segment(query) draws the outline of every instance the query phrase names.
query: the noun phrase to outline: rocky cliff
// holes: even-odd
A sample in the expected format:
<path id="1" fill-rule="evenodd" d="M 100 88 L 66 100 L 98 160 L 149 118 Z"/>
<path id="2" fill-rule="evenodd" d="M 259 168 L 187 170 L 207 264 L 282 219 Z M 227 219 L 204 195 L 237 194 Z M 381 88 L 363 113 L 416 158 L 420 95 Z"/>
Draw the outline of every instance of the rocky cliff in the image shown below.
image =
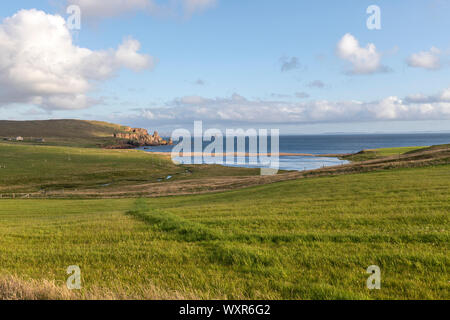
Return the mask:
<path id="1" fill-rule="evenodd" d="M 125 127 L 122 132 L 114 133 L 114 138 L 124 140 L 125 143 L 134 146 L 150 146 L 171 145 L 173 140 L 170 139 L 167 141 L 160 137 L 156 130 L 151 136 L 146 129 L 137 128 Z"/>

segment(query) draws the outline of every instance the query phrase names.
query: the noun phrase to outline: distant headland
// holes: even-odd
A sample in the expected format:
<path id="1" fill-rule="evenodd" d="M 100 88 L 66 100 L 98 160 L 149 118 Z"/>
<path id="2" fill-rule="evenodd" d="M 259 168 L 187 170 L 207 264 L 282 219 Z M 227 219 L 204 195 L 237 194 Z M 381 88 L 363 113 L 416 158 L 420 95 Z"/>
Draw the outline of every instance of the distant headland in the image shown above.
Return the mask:
<path id="1" fill-rule="evenodd" d="M 121 130 L 126 132 L 118 132 L 113 134 L 113 138 L 119 139 L 127 143 L 125 144 L 127 145 L 140 147 L 143 146 L 153 146 L 168 145 L 172 145 L 173 143 L 172 139 L 166 140 L 159 136 L 158 132 L 156 130 L 151 136 L 146 129 L 138 128 L 125 127 Z"/>
<path id="2" fill-rule="evenodd" d="M 129 149 L 144 146 L 151 146 L 170 145 L 173 141 L 164 139 L 155 131 L 151 136 L 146 129 L 129 127 L 111 123 L 99 121 L 78 120 L 70 119 L 61 119 L 59 120 L 12 121 L 0 120 L 0 139 L 17 143 L 28 143 L 48 145 L 55 145 L 79 147 L 92 147 L 112 149 Z"/>

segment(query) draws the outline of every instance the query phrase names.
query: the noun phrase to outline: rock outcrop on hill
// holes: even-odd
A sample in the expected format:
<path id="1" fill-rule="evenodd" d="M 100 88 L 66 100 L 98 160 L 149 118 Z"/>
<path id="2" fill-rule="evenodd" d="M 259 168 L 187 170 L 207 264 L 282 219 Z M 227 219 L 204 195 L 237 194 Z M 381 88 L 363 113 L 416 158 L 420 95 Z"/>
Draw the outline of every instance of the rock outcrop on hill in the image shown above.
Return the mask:
<path id="1" fill-rule="evenodd" d="M 146 129 L 126 127 L 122 130 L 125 132 L 114 133 L 114 138 L 119 139 L 125 140 L 125 143 L 134 146 L 151 146 L 172 145 L 172 138 L 167 141 L 159 136 L 158 132 L 155 131 L 151 136 Z"/>

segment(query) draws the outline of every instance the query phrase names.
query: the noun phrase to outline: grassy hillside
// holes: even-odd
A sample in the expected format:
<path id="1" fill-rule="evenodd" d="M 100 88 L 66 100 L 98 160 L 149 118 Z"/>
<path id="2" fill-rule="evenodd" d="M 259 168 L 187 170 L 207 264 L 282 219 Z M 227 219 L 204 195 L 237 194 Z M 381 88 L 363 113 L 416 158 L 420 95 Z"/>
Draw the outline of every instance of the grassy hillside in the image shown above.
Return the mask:
<path id="1" fill-rule="evenodd" d="M 450 203 L 450 164 L 423 168 L 404 169 L 298 180 L 216 194 L 149 199 L 85 200 L 2 200 L 0 208 L 0 274 L 14 276 L 0 282 L 9 284 L 3 294 L 25 286 L 29 295 L 39 291 L 44 298 L 50 284 L 43 280 L 55 280 L 54 286 L 61 288 L 65 282 L 67 266 L 75 264 L 81 266 L 84 290 L 70 294 L 91 297 L 200 298 L 337 299 L 347 298 L 368 299 L 448 299 L 450 295 L 448 282 L 450 239 L 449 221 Z M 366 287 L 366 267 L 374 264 L 380 266 L 382 273 L 382 289 L 370 291 Z"/>
<path id="2" fill-rule="evenodd" d="M 78 120 L 54 120 L 32 121 L 8 121 L 0 120 L 0 137 L 6 137 L 15 138 L 20 135 L 25 138 L 25 143 L 34 143 L 33 140 L 37 138 L 45 138 L 45 143 L 38 143 L 48 145 L 59 145 L 83 147 L 104 147 L 115 143 L 117 141 L 113 137 L 113 133 L 122 131 L 125 127 L 118 125 L 105 122 Z"/>
<path id="3" fill-rule="evenodd" d="M 412 150 L 408 150 L 405 154 L 413 154 L 423 152 L 441 150 L 450 148 L 450 144 L 444 144 L 442 145 L 436 145 L 429 147 L 425 147 L 413 148 Z"/>
<path id="4" fill-rule="evenodd" d="M 9 136 L 14 137 L 18 136 L 29 137 L 63 137 L 67 138 L 80 137 L 104 137 L 112 135 L 116 131 L 121 130 L 122 126 L 105 122 L 78 120 L 54 120 L 32 121 L 8 121 L 0 120 L 0 136 Z"/>
<path id="5" fill-rule="evenodd" d="M 416 152 L 427 149 L 429 147 L 419 146 L 414 146 L 410 147 L 401 147 L 389 148 L 371 149 L 363 150 L 355 154 L 347 155 L 340 157 L 342 159 L 352 161 L 365 161 L 375 159 L 379 159 L 385 157 L 402 155 L 407 153 Z"/>
<path id="6" fill-rule="evenodd" d="M 416 167 L 431 166 L 450 163 L 450 149 L 444 146 L 422 149 L 423 151 L 407 152 L 400 156 L 386 157 L 367 161 L 303 172 L 280 172 L 276 175 L 261 177 L 259 169 L 225 167 L 217 165 L 188 165 L 176 166 L 168 156 L 134 150 L 110 150 L 94 148 L 83 148 L 33 145 L 0 142 L 0 197 L 65 198 L 107 198 L 173 195 L 215 192 L 288 180 L 380 170 L 402 167 Z"/>
<path id="7" fill-rule="evenodd" d="M 353 298 L 360 299 L 444 299 L 450 297 L 448 282 L 450 238 L 449 222 L 450 202 L 450 151 L 447 146 L 436 146 L 418 150 L 402 149 L 403 155 L 397 156 L 393 150 L 378 151 L 377 159 L 313 171 L 284 173 L 267 178 L 257 176 L 260 170 L 214 166 L 175 166 L 168 157 L 134 150 L 116 150 L 36 145 L 0 142 L 0 195 L 14 196 L 22 192 L 50 198 L 52 192 L 67 199 L 0 199 L 0 298 L 156 298 L 331 299 Z M 80 265 L 84 289 L 75 292 L 64 289 L 68 265 Z M 244 189 L 203 195 L 161 197 L 149 199 L 131 197 L 212 191 L 278 181 L 278 179 L 292 180 Z M 382 290 L 370 291 L 365 287 L 368 265 L 380 265 L 382 272 Z M 87 194 L 100 197 L 115 195 L 130 198 L 86 200 Z"/>
<path id="8" fill-rule="evenodd" d="M 188 178 L 193 179 L 205 177 L 255 175 L 259 174 L 259 170 L 244 168 L 232 168 L 217 166 L 176 166 L 168 157 L 135 150 L 109 150 L 90 148 L 60 147 L 52 146 L 39 146 L 19 144 L 9 144 L 0 142 L 0 194 L 48 192 L 54 191 L 67 192 L 89 188 L 96 192 L 108 189 L 123 191 L 127 187 L 131 185 L 138 187 L 144 183 L 169 182 L 166 178 L 170 176 L 170 182 Z"/>

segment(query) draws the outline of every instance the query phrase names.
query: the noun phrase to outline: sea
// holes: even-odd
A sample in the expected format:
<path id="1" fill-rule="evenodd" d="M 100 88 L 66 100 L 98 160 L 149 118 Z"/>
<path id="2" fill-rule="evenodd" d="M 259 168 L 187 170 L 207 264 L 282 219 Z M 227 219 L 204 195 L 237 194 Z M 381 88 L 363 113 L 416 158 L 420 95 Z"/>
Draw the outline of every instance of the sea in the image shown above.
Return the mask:
<path id="1" fill-rule="evenodd" d="M 280 153 L 303 153 L 316 155 L 331 154 L 354 153 L 367 149 L 399 147 L 416 146 L 427 146 L 450 143 L 450 133 L 411 133 L 409 134 L 333 134 L 311 135 L 281 135 L 279 141 L 279 149 Z M 348 162 L 332 157 L 290 156 L 280 156 L 279 163 L 279 169 L 284 170 L 294 170 L 299 171 L 315 169 L 323 167 L 339 165 Z M 160 146 L 156 147 L 147 147 L 139 149 L 149 152 L 171 152 L 174 146 Z M 231 166 L 248 167 L 259 167 L 249 163 L 251 159 L 246 158 L 245 164 L 234 164 Z M 203 149 L 212 142 L 203 141 Z M 270 139 L 268 139 L 268 150 L 270 153 Z M 248 140 L 246 144 L 248 152 Z M 224 140 L 223 146 L 226 145 Z"/>

